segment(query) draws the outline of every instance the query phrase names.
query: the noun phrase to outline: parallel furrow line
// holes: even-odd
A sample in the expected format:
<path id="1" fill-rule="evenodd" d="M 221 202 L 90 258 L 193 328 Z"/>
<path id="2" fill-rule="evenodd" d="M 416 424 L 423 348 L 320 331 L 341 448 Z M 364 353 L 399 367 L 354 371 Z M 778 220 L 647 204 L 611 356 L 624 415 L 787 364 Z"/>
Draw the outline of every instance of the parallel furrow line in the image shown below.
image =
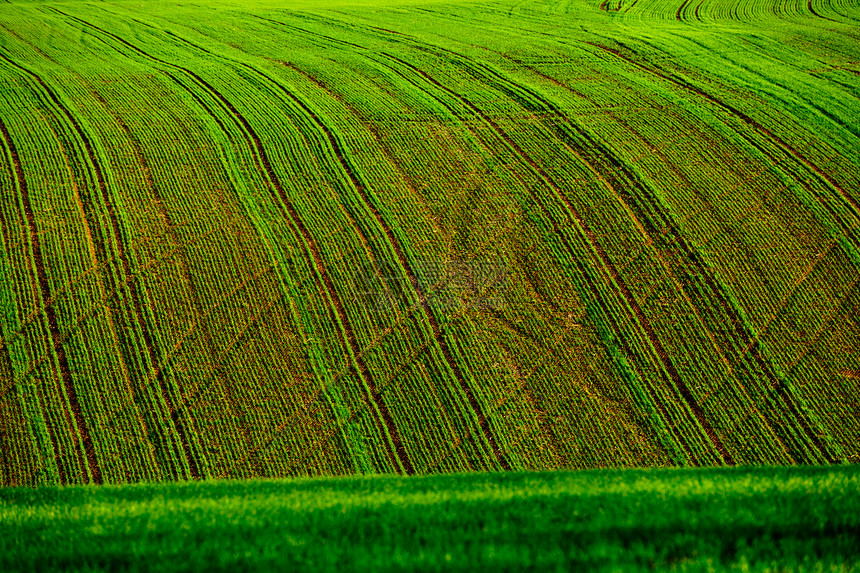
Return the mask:
<path id="1" fill-rule="evenodd" d="M 119 278 L 122 283 L 133 274 L 125 249 L 121 224 L 109 192 L 105 177 L 90 137 L 71 111 L 62 103 L 56 92 L 34 73 L 16 65 L 32 77 L 44 90 L 59 110 L 60 109 L 81 143 L 95 177 L 96 186 L 100 194 L 100 199 L 107 212 L 118 260 L 122 263 L 123 276 Z M 160 383 L 162 398 L 167 406 L 170 417 L 179 435 L 189 469 L 190 476 L 194 479 L 199 479 L 200 473 L 195 458 L 191 451 L 189 435 L 183 421 L 177 415 L 175 406 L 167 380 L 162 377 Z M 130 282 L 128 286 L 134 318 L 144 343 L 151 368 L 157 368 L 158 356 L 154 340 L 146 321 L 140 291 L 134 283 Z M 104 255 L 108 254 L 106 249 Z"/>
<path id="2" fill-rule="evenodd" d="M 682 271 L 685 276 L 679 284 L 695 287 L 700 281 L 704 281 L 704 290 L 699 287 L 682 289 L 686 298 L 699 303 L 692 306 L 709 316 L 713 315 L 712 323 L 722 325 L 730 324 L 738 334 L 734 337 L 738 340 L 752 338 L 747 332 L 743 321 L 726 293 L 726 288 L 714 274 L 699 254 L 686 239 L 667 211 L 653 199 L 654 195 L 648 191 L 637 175 L 611 152 L 607 147 L 596 141 L 583 131 L 573 128 L 587 145 L 580 149 L 588 155 L 588 163 L 603 163 L 604 159 L 608 160 L 611 170 L 619 171 L 632 186 L 617 184 L 613 186 L 624 191 L 623 203 L 630 203 L 640 215 L 650 231 L 646 236 L 650 242 L 656 241 L 666 247 L 674 245 L 684 254 L 682 262 L 692 268 L 686 272 L 682 265 L 675 272 Z M 764 364 L 764 359 L 760 357 L 757 363 L 775 386 L 784 387 L 773 382 L 779 377 Z M 553 123 L 551 127 L 563 141 L 570 140 L 570 135 L 562 124 Z M 540 102 L 561 117 L 565 118 L 564 114 L 552 104 L 532 92 Z M 723 316 L 717 316 L 709 302 L 717 301 L 723 309 Z M 694 400 L 685 385 L 681 390 L 686 400 Z M 743 365 L 746 361 L 742 356 L 735 359 Z M 638 196 L 629 195 L 628 189 L 637 192 Z M 776 430 L 779 424 L 767 423 Z M 567 119 L 567 128 L 574 127 Z M 829 452 L 821 451 L 825 456 L 829 456 Z M 805 420 L 799 420 L 802 428 Z M 788 434 L 785 439 L 792 440 Z M 665 232 L 656 232 L 661 228 Z"/>
<path id="3" fill-rule="evenodd" d="M 332 132 L 313 111 L 297 98 L 292 98 L 305 111 L 327 138 L 330 146 L 349 178 L 353 187 L 372 214 L 387 238 L 390 247 L 397 257 L 401 267 L 405 272 L 413 289 L 416 293 L 425 318 L 431 326 L 433 338 L 444 356 L 447 364 L 452 371 L 476 416 L 485 438 L 489 443 L 500 466 L 508 472 L 511 468 L 510 463 L 495 438 L 479 403 L 459 366 L 453 356 L 436 317 L 430 307 L 428 299 L 405 255 L 403 248 L 390 226 L 386 222 L 366 191 L 366 186 L 359 178 L 356 171 L 347 159 L 339 142 Z M 289 66 L 316 84 L 320 85 L 312 76 L 294 66 Z M 329 93 L 326 87 L 320 86 Z"/>
<path id="4" fill-rule="evenodd" d="M 680 377 L 668 357 L 660 342 L 629 289 L 620 276 L 614 264 L 598 241 L 596 236 L 579 213 L 565 196 L 558 185 L 544 169 L 539 165 L 515 142 L 504 132 L 496 122 L 468 100 L 442 84 L 421 70 L 404 61 L 384 52 L 382 55 L 396 61 L 441 90 L 459 101 L 476 116 L 486 122 L 506 145 L 516 153 L 522 163 L 528 166 L 554 194 L 557 200 L 562 203 L 570 219 L 584 236 L 600 263 L 598 267 L 605 270 L 610 280 L 636 318 L 666 371 L 673 380 Z M 646 382 L 653 402 L 661 412 L 661 417 L 670 425 L 671 417 L 663 404 Z M 604 307 L 605 316 L 611 321 L 615 332 L 620 332 L 620 327 L 616 324 L 611 311 Z M 686 451 L 690 459 L 696 458 L 684 439 L 677 437 L 678 441 Z M 590 289 L 594 292 L 598 291 L 596 284 L 592 283 L 587 270 L 583 268 L 583 276 L 587 277 Z M 626 337 L 618 337 L 630 356 L 634 353 L 627 345 Z M 568 246 L 572 258 L 580 266 L 575 248 Z M 566 239 L 559 235 L 566 244 Z"/>
<path id="5" fill-rule="evenodd" d="M 433 336 L 449 367 L 453 373 L 476 416 L 480 427 L 502 469 L 511 470 L 510 464 L 494 436 L 478 401 L 452 354 L 426 296 L 404 253 L 403 248 L 393 231 L 375 205 L 366 190 L 367 186 L 363 181 L 358 171 L 351 163 L 338 138 L 319 115 L 315 112 L 303 101 L 287 90 L 278 82 L 266 74 L 247 64 L 241 64 L 277 88 L 278 91 L 286 95 L 310 120 L 318 132 L 322 133 L 332 154 L 349 180 L 353 189 L 373 215 L 374 219 L 387 238 L 389 247 L 396 256 L 401 267 L 407 276 L 418 297 L 425 318 L 431 327 Z M 332 93 L 313 76 L 291 64 L 285 64 L 328 93 Z M 212 55 L 212 52 L 170 32 L 165 32 L 180 41 Z"/>
<path id="6" fill-rule="evenodd" d="M 528 166 L 563 203 L 570 217 L 578 226 L 604 264 L 603 268 L 607 270 L 612 282 L 617 285 L 620 277 L 613 264 L 606 258 L 606 254 L 598 243 L 592 230 L 585 228 L 585 222 L 563 195 L 558 187 L 535 161 L 526 155 L 524 151 L 503 132 L 495 122 L 470 102 L 434 79 L 418 68 L 390 54 L 383 52 L 380 55 L 410 70 L 408 75 L 393 69 L 396 73 L 411 83 L 415 83 L 411 76 L 417 76 L 456 99 L 476 116 L 482 118 L 506 144 L 519 156 L 522 163 Z M 273 22 L 305 34 L 322 37 L 326 40 L 367 51 L 365 47 L 306 30 L 279 22 Z M 652 400 L 660 412 L 660 416 L 666 421 L 668 426 L 671 422 L 671 418 L 662 401 L 657 398 L 650 386 L 646 384 Z M 606 308 L 603 301 L 599 301 L 607 319 L 613 323 L 613 331 L 620 332 L 610 310 Z M 645 317 L 633 298 L 627 298 L 628 304 L 632 302 L 631 308 L 640 321 Z M 597 287 L 591 280 L 589 271 L 581 267 L 582 274 L 589 282 L 589 287 L 593 292 L 597 292 Z M 696 458 L 684 440 L 675 437 L 682 446 L 691 460 Z M 628 346 L 625 337 L 619 336 L 619 340 L 628 355 L 632 355 L 632 351 Z M 579 266 L 581 265 L 574 248 L 568 245 L 572 260 Z M 621 296 L 632 297 L 629 289 L 624 285 Z M 453 116 L 458 117 L 458 112 L 449 108 Z M 664 350 L 660 358 L 664 360 L 667 356 Z M 436 98 L 442 106 L 448 106 Z M 566 239 L 560 238 L 566 243 Z"/>
<path id="7" fill-rule="evenodd" d="M 361 180 L 356 169 L 350 164 L 337 138 L 318 115 L 302 101 L 269 76 L 246 64 L 242 64 L 275 86 L 282 92 L 309 117 L 319 131 L 323 133 L 335 157 L 348 177 L 353 188 L 373 215 L 374 219 L 387 238 L 389 246 L 397 258 L 400 266 L 418 297 L 423 314 L 430 325 L 433 337 L 476 417 L 484 437 L 490 445 L 496 459 L 503 470 L 511 470 L 511 465 L 495 437 L 484 414 L 475 394 L 454 357 L 428 301 L 427 297 L 406 257 L 402 246 L 391 228 L 381 214 L 366 191 L 366 186 Z M 328 92 L 329 90 L 306 72 L 290 64 L 285 64 Z M 286 26 L 281 22 L 255 16 L 259 19 Z M 189 44 L 189 42 L 171 33 L 169 34 Z"/>
<path id="8" fill-rule="evenodd" d="M 54 11 L 122 44 L 128 49 L 149 60 L 176 70 L 184 74 L 217 101 L 238 126 L 246 139 L 258 164 L 278 198 L 278 203 L 291 226 L 303 240 L 304 246 L 313 262 L 317 277 L 322 281 L 331 306 L 336 314 L 343 336 L 351 351 L 351 358 L 354 366 L 364 382 L 369 399 L 374 402 L 374 409 L 378 412 L 383 432 L 393 443 L 389 445 L 389 453 L 393 467 L 400 468 L 407 473 L 415 473 L 403 447 L 399 432 L 387 407 L 377 389 L 369 370 L 361 357 L 355 336 L 342 302 L 327 271 L 314 238 L 302 221 L 273 169 L 260 139 L 245 117 L 215 88 L 192 71 L 153 56 L 123 39 L 86 21 L 53 9 Z"/>
<path id="9" fill-rule="evenodd" d="M 39 240 L 35 216 L 30 198 L 26 179 L 15 144 L 4 122 L 0 119 L 0 127 L 6 152 L 15 178 L 15 184 L 23 210 L 28 232 L 33 264 L 37 275 L 42 306 L 51 338 L 63 386 L 80 440 L 80 447 L 75 449 L 80 466 L 85 473 L 84 480 L 102 483 L 102 478 L 91 436 L 79 402 L 71 370 L 61 337 L 58 321 L 54 308 L 44 303 L 50 296 L 50 284 L 45 267 L 41 245 Z M 59 461 L 60 451 L 55 429 L 48 427 L 57 463 L 60 482 L 64 484 L 70 483 L 70 478 Z M 4 55 L 0 55 L 7 62 L 18 67 Z"/>
<path id="10" fill-rule="evenodd" d="M 743 329 L 743 323 L 731 303 L 723 292 L 725 288 L 716 280 L 699 255 L 686 241 L 673 221 L 668 219 L 668 215 L 658 205 L 652 207 L 649 211 L 660 215 L 664 220 L 662 225 L 667 227 L 675 242 L 686 255 L 687 262 L 695 268 L 689 277 L 701 277 L 714 297 L 720 302 L 736 329 Z M 586 163 L 601 162 L 601 158 L 607 158 L 612 168 L 621 172 L 627 180 L 634 183 L 633 189 L 641 191 L 645 197 L 649 196 L 636 175 L 611 153 L 609 149 L 595 141 L 586 133 L 574 127 L 575 132 L 582 138 L 594 152 Z M 785 394 L 788 390 L 784 383 L 776 382 L 776 374 L 768 370 L 756 347 L 757 363 L 768 375 L 772 382 L 771 387 L 778 387 L 782 399 L 796 419 L 801 413 L 795 406 L 792 400 L 786 400 Z M 527 101 L 514 94 L 510 86 L 501 85 L 499 81 L 492 81 L 491 75 L 504 82 L 506 81 L 496 73 L 488 70 L 490 75 L 475 69 L 477 77 L 496 85 L 520 101 L 530 110 L 531 105 Z M 522 88 L 533 98 L 539 102 L 540 109 L 549 110 L 562 119 L 572 128 L 571 123 L 559 109 L 541 96 L 526 88 Z M 571 141 L 571 134 L 561 125 L 552 122 L 549 126 L 563 142 Z M 822 448 L 816 434 L 807 430 L 808 435 L 827 459 L 832 459 L 831 454 Z M 810 427 L 809 421 L 799 418 L 801 429 Z M 682 391 L 686 399 L 692 399 L 692 393 Z M 698 289 L 691 289 L 695 298 L 700 298 L 697 293 Z M 435 48 L 437 50 L 457 55 L 449 50 Z M 707 310 L 710 305 L 704 304 L 700 307 Z M 425 49 L 433 53 L 433 49 Z"/>
<path id="11" fill-rule="evenodd" d="M 414 319 L 414 314 L 418 312 L 421 307 L 420 301 L 416 301 L 406 311 L 400 321 L 390 326 L 366 347 L 362 350 L 362 354 L 367 354 L 393 334 L 397 334 L 399 327 L 405 324 L 407 320 Z M 256 447 L 238 463 L 242 464 L 249 455 L 259 453 L 273 446 L 282 433 L 294 421 L 295 415 L 280 424 L 274 433 L 275 435 Z M 301 411 L 311 415 L 319 411 L 321 406 L 311 410 L 310 407 L 320 401 L 326 388 L 322 388 L 305 403 Z M 411 360 L 401 364 L 389 378 L 388 382 L 379 387 L 380 394 L 396 381 L 396 377 L 412 363 L 418 356 L 414 356 Z M 338 428 L 342 428 L 349 422 L 355 419 L 364 409 L 368 408 L 370 404 L 364 403 L 361 408 L 356 408 L 347 419 L 338 422 Z M 330 384 L 333 385 L 337 383 L 352 371 L 352 367 L 347 367 L 336 374 Z M 441 279 L 432 289 L 440 290 L 454 277 L 448 276 Z M 328 437 L 316 443 L 324 444 L 335 435 L 337 430 L 330 433 Z M 423 353 L 430 349 L 430 342 L 423 345 L 417 352 Z"/>
<path id="12" fill-rule="evenodd" d="M 605 51 L 637 68 L 671 83 L 706 100 L 715 106 L 726 111 L 743 122 L 762 135 L 796 162 L 801 164 L 825 185 L 837 194 L 856 222 L 860 222 L 860 204 L 847 192 L 822 170 L 808 160 L 791 145 L 772 131 L 748 115 L 731 104 L 719 99 L 680 77 L 640 63 L 625 55 L 619 50 L 596 43 L 586 42 L 590 46 Z M 823 199 L 816 194 L 816 197 L 827 210 L 841 223 L 841 219 Z M 766 156 L 773 159 L 772 155 L 759 144 L 747 137 L 746 139 Z M 853 230 L 853 226 L 846 226 L 843 222 L 843 228 L 848 234 Z M 619 46 L 635 54 L 631 48 L 619 42 Z"/>
<path id="13" fill-rule="evenodd" d="M 775 388 L 779 397 L 811 444 L 818 450 L 827 463 L 834 463 L 834 457 L 813 428 L 813 424 L 800 407 L 796 403 L 796 399 L 788 386 L 774 370 L 769 360 L 764 357 L 759 346 L 759 339 L 749 332 L 731 302 L 720 295 L 717 299 L 724 308 L 727 317 L 729 317 L 737 332 L 741 343 L 745 341 L 755 362 L 771 381 L 771 387 Z M 860 218 L 860 214 L 854 201 L 839 187 L 816 168 L 800 157 L 796 151 L 770 131 L 729 104 L 722 102 L 709 94 L 685 81 L 645 66 L 621 54 L 618 50 L 597 44 L 588 43 L 594 47 L 612 54 L 632 65 L 647 72 L 658 76 L 686 90 L 697 94 L 718 106 L 728 111 L 773 141 L 787 153 L 809 167 L 813 171 L 822 175 L 822 179 L 841 195 L 851 207 L 856 217 Z M 770 155 L 754 142 L 749 141 L 768 156 Z"/>
<path id="14" fill-rule="evenodd" d="M 564 206 L 570 217 L 578 226 L 589 242 L 614 283 L 641 325 L 663 367 L 681 393 L 694 416 L 727 463 L 733 463 L 732 458 L 704 416 L 703 412 L 684 383 L 668 356 L 650 324 L 627 286 L 623 281 L 614 265 L 597 241 L 596 236 L 563 193 L 560 188 L 540 166 L 500 128 L 497 123 L 469 101 L 433 78 L 418 68 L 388 53 L 382 52 L 381 55 L 406 67 L 413 73 L 458 100 L 476 116 L 482 118 L 497 134 L 544 183 L 548 189 L 552 189 L 557 198 Z M 299 32 L 320 37 L 330 41 L 367 51 L 363 46 L 299 28 L 276 22 Z M 652 399 L 661 411 L 661 416 L 669 423 L 670 418 L 661 401 L 652 394 Z M 412 39 L 415 49 L 433 53 L 435 49 L 420 45 Z M 684 441 L 679 439 L 690 458 L 695 458 Z M 605 309 L 608 320 L 614 321 L 611 312 Z M 620 337 L 622 344 L 626 345 L 625 337 Z M 571 250 L 572 257 L 576 260 L 576 254 Z M 404 78 L 413 83 L 410 78 Z"/>
<path id="15" fill-rule="evenodd" d="M 131 129 L 119 114 L 112 112 L 112 116 L 131 142 L 133 152 L 144 174 L 147 184 L 154 196 L 159 216 L 164 223 L 174 249 L 178 253 L 180 261 L 180 274 L 189 292 L 196 317 L 195 326 L 201 329 L 206 349 L 211 361 L 215 361 L 217 355 L 211 329 L 202 324 L 202 319 L 206 315 L 201 306 L 201 298 L 196 284 L 191 275 L 191 266 L 186 251 L 174 229 L 173 219 L 164 204 L 163 197 L 158 185 L 154 179 L 140 140 L 132 133 Z M 233 385 L 226 382 L 225 373 L 220 368 L 216 370 L 233 411 L 238 411 L 237 402 Z M 163 366 L 156 365 L 156 377 L 163 376 L 164 370 Z M 247 441 L 247 427 L 243 426 L 243 431 Z M 107 109 L 110 109 L 106 101 L 102 100 Z M 177 406 L 176 411 L 180 410 L 182 406 Z"/>

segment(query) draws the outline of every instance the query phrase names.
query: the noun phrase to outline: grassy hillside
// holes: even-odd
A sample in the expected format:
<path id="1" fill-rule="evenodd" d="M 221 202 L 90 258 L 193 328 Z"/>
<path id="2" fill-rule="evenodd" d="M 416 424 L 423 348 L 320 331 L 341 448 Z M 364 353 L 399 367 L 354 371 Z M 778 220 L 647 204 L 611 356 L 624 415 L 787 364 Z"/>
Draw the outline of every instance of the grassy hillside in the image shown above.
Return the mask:
<path id="1" fill-rule="evenodd" d="M 860 526 L 860 468 L 856 466 L 797 468 L 587 471 L 583 472 L 500 473 L 418 477 L 362 477 L 333 479 L 216 481 L 170 484 L 0 489 L 0 566 L 4 571 L 75 570 L 219 571 L 286 570 L 309 565 L 314 570 L 534 570 L 645 571 L 670 569 L 686 571 L 851 571 L 860 566 L 860 547 L 856 542 Z"/>
<path id="2" fill-rule="evenodd" d="M 373 473 L 417 473 L 635 466 L 827 463 L 860 460 L 860 132 L 860 5 L 855 1 L 664 0 L 428 2 L 51 2 L 13 0 L 0 8 L 0 483 L 6 486 Z"/>

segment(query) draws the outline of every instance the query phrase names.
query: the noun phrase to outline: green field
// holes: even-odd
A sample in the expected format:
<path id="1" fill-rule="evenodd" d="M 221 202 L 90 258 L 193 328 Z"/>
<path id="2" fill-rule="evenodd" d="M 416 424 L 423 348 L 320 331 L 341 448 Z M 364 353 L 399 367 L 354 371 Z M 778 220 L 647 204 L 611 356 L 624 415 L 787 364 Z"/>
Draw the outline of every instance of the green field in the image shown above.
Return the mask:
<path id="1" fill-rule="evenodd" d="M 198 479 L 671 466 L 831 464 L 860 461 L 860 6 L 856 0 L 580 0 L 253 2 L 11 1 L 0 8 L 0 485 L 110 484 Z"/>
<path id="2" fill-rule="evenodd" d="M 282 480 L 207 481 L 195 483 L 0 489 L 0 568 L 4 571 L 76 570 L 219 571 L 360 571 L 421 570 L 504 571 L 508 570 L 575 571 L 857 571 L 860 567 L 860 467 L 853 465 L 834 468 L 738 468 L 509 473 L 399 477 L 391 476 Z"/>

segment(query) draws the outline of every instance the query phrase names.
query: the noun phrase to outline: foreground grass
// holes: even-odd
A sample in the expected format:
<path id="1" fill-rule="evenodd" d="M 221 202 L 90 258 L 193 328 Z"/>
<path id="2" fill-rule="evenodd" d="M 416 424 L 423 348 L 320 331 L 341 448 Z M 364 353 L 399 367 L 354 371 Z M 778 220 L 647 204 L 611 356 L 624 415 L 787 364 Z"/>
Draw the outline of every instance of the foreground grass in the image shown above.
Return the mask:
<path id="1" fill-rule="evenodd" d="M 210 570 L 280 570 L 303 565 L 313 570 L 458 569 L 525 569 L 646 570 L 654 567 L 685 570 L 856 570 L 860 564 L 860 466 L 673 470 L 628 470 L 540 473 L 480 474 L 402 478 L 380 477 L 299 480 L 213 481 L 192 483 L 0 489 L 0 570 L 150 570 L 161 571 Z"/>

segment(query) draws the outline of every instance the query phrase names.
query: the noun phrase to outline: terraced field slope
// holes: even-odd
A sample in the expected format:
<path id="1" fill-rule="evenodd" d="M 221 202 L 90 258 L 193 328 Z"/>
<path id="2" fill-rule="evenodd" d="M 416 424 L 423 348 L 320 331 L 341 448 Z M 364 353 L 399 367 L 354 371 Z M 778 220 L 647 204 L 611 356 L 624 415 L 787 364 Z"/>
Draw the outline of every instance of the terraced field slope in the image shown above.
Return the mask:
<path id="1" fill-rule="evenodd" d="M 824 463 L 860 461 L 860 5 L 856 0 L 565 0 L 298 2 L 12 2 L 0 5 L 0 485 L 111 483 L 199 478 L 640 466 Z"/>

